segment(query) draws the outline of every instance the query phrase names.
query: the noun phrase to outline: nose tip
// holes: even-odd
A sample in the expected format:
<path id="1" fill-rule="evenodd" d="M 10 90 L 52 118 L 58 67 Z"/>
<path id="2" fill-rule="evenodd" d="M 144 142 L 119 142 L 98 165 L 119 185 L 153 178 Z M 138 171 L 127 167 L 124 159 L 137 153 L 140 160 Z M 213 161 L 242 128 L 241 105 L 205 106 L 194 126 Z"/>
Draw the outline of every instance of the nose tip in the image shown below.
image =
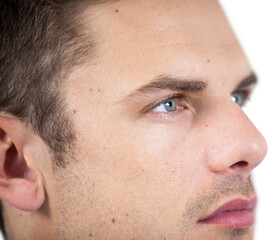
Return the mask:
<path id="1" fill-rule="evenodd" d="M 264 138 L 262 136 L 261 139 L 259 142 L 259 143 L 255 141 L 252 145 L 248 150 L 248 152 L 246 152 L 246 156 L 243 158 L 246 160 L 240 160 L 234 163 L 229 167 L 229 171 L 233 173 L 240 173 L 238 172 L 245 173 L 243 172 L 249 173 L 262 162 L 266 155 L 267 151 L 267 144 Z"/>
<path id="2" fill-rule="evenodd" d="M 256 139 L 253 138 L 249 151 L 250 156 L 249 157 L 249 162 L 248 162 L 251 168 L 252 169 L 253 169 L 259 165 L 264 159 L 267 153 L 268 147 L 267 143 L 265 139 L 260 132 L 256 129 L 257 133 L 259 136 L 256 136 Z"/>
<path id="3" fill-rule="evenodd" d="M 247 178 L 252 170 L 260 164 L 263 160 L 267 152 L 267 144 L 265 139 L 262 135 L 247 117 L 243 112 L 240 116 L 240 121 L 234 122 L 233 120 L 232 124 L 229 120 L 226 123 L 222 122 L 222 124 L 228 124 L 221 128 L 223 134 L 218 134 L 214 139 L 210 148 L 207 152 L 207 163 L 210 170 L 215 173 L 224 174 L 239 174 L 243 175 Z"/>

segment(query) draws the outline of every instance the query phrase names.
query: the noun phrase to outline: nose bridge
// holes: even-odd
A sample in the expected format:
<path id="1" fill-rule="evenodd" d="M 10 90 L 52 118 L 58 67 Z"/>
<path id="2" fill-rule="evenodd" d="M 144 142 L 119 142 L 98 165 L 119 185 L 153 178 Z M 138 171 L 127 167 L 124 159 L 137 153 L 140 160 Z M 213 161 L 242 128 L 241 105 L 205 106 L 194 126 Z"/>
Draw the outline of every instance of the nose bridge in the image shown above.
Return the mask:
<path id="1" fill-rule="evenodd" d="M 214 120 L 213 137 L 207 151 L 207 157 L 206 155 L 208 166 L 211 171 L 220 173 L 229 172 L 240 172 L 249 175 L 250 171 L 262 162 L 267 152 L 267 145 L 265 139 L 254 125 L 245 114 L 239 106 L 232 102 L 225 105 L 227 106 L 222 105 L 222 109 L 219 109 L 214 112 L 215 119 Z"/>

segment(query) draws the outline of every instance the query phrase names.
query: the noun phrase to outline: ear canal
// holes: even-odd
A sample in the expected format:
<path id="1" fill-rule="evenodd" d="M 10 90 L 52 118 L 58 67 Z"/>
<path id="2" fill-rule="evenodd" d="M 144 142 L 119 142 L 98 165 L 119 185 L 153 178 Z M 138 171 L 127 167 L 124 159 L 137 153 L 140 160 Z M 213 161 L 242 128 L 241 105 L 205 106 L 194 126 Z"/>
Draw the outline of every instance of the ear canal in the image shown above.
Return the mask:
<path id="1" fill-rule="evenodd" d="M 27 162 L 24 157 L 24 153 L 22 148 L 17 148 L 15 144 L 11 140 L 9 136 L 0 128 L 0 198 L 7 202 L 14 207 L 26 211 L 34 211 L 40 208 L 44 202 L 45 198 L 45 193 L 43 188 L 39 186 L 35 172 L 28 167 Z"/>
<path id="2" fill-rule="evenodd" d="M 2 173 L 4 173 L 4 176 L 8 178 L 22 178 L 33 179 L 33 174 L 31 170 L 28 167 L 24 159 L 23 160 L 23 156 L 19 156 L 19 154 L 15 146 L 12 142 L 11 138 L 2 130 L 1 129 L 0 136 L 2 147 L 2 151 L 6 151 L 4 158 L 3 160 L 2 158 Z"/>
<path id="3" fill-rule="evenodd" d="M 24 157 L 19 156 L 18 152 L 15 146 L 13 145 L 7 150 L 6 154 L 6 158 L 4 166 L 4 171 L 7 177 L 12 178 L 24 178 L 25 174 L 26 176 L 25 171 L 26 173 L 28 168 L 26 164 L 26 163 L 23 158 Z"/>

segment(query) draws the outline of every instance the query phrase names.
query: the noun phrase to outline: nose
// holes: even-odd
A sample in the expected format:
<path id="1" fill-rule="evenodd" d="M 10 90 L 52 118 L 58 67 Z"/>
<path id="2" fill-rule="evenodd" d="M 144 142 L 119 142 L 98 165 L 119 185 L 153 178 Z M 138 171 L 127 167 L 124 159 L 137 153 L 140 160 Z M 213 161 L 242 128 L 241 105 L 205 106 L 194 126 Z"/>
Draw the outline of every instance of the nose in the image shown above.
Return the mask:
<path id="1" fill-rule="evenodd" d="M 230 102 L 221 109 L 215 111 L 213 115 L 211 124 L 213 126 L 208 134 L 209 134 L 211 139 L 207 146 L 205 159 L 206 159 L 207 166 L 211 172 L 222 174 L 240 174 L 247 178 L 252 170 L 262 162 L 267 152 L 267 145 L 265 139 L 245 114 L 239 106 L 232 102 Z"/>

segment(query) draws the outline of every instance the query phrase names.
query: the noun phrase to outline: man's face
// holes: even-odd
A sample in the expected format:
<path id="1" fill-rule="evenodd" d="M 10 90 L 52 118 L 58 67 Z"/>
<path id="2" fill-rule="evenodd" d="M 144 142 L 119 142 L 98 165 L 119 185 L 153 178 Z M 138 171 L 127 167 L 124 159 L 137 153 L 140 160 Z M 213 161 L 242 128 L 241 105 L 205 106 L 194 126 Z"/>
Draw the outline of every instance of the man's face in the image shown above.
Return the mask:
<path id="1" fill-rule="evenodd" d="M 65 169 L 58 170 L 55 176 L 56 188 L 47 191 L 59 239 L 135 239 L 179 239 L 183 240 L 251 239 L 253 230 L 253 213 L 255 195 L 250 179 L 250 172 L 263 160 L 266 150 L 266 144 L 262 136 L 242 111 L 241 106 L 253 88 L 255 80 L 251 73 L 251 69 L 218 3 L 214 0 L 126 0 L 107 5 L 100 5 L 85 11 L 83 16 L 97 42 L 97 50 L 94 57 L 72 73 L 65 83 L 65 89 L 68 106 L 74 120 L 77 140 L 74 158 Z M 211 217 L 212 213 L 224 206 L 217 216 Z"/>

